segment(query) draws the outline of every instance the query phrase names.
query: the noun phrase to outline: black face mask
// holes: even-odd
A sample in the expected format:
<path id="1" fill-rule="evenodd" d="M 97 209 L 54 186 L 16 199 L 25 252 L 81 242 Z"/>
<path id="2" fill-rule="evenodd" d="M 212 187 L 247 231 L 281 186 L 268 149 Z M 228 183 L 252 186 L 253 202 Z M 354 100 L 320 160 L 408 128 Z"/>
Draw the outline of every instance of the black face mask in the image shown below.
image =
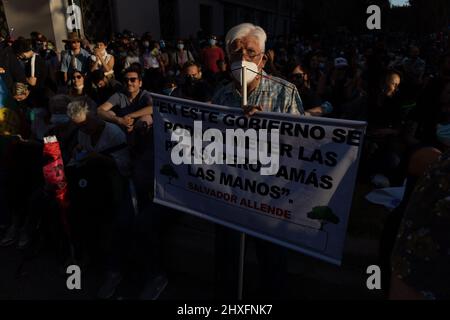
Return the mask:
<path id="1" fill-rule="evenodd" d="M 187 86 L 194 86 L 200 81 L 194 77 L 190 76 L 187 76 L 185 80 L 186 87 Z"/>

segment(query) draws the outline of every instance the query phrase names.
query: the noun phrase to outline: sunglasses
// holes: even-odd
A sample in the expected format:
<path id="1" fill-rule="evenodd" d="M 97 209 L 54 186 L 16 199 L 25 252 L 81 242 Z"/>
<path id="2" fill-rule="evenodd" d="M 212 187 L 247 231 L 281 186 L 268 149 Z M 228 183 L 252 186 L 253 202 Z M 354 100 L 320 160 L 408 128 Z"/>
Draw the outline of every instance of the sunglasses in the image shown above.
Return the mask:
<path id="1" fill-rule="evenodd" d="M 79 75 L 75 76 L 74 75 L 72 79 L 75 80 L 79 80 L 83 78 L 83 76 Z"/>
<path id="2" fill-rule="evenodd" d="M 138 79 L 137 77 L 133 77 L 129 78 L 124 78 L 125 83 L 132 82 L 130 83 L 135 83 Z"/>

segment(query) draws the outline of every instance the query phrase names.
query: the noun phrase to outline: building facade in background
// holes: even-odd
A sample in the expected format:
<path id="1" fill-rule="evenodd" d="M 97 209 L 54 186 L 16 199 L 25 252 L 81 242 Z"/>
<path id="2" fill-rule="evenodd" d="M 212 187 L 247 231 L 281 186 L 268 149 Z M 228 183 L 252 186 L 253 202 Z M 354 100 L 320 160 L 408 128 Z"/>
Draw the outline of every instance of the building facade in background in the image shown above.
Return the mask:
<path id="1" fill-rule="evenodd" d="M 59 46 L 68 33 L 67 20 L 75 18 L 70 8 L 73 4 L 81 8 L 81 24 L 80 31 L 86 38 L 91 39 L 109 37 L 115 32 L 119 32 L 127 29 L 139 35 L 149 31 L 155 39 L 169 39 L 186 38 L 197 35 L 200 30 L 205 34 L 223 35 L 234 25 L 244 22 L 250 22 L 260 25 L 272 36 L 289 34 L 298 24 L 298 14 L 301 10 L 302 1 L 294 0 L 141 0 L 0 0 L 0 30 L 3 36 L 12 31 L 12 36 L 28 36 L 33 31 L 41 31 Z"/>

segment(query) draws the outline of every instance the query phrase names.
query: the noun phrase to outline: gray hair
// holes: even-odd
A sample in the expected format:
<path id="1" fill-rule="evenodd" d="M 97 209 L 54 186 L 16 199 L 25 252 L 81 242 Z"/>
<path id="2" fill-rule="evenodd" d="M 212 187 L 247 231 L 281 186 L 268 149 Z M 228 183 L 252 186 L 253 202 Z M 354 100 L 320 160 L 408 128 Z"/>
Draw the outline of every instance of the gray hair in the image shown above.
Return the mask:
<path id="1" fill-rule="evenodd" d="M 89 112 L 89 108 L 86 102 L 82 101 L 75 101 L 68 104 L 67 109 L 67 116 L 71 119 L 73 120 L 80 117 L 81 116 L 87 116 Z"/>
<path id="2" fill-rule="evenodd" d="M 27 85 L 23 83 L 15 83 L 12 92 L 14 97 L 15 96 L 24 95 L 29 93 L 29 89 Z"/>
<path id="3" fill-rule="evenodd" d="M 227 53 L 230 55 L 230 47 L 233 42 L 237 40 L 248 36 L 252 36 L 257 38 L 259 42 L 262 52 L 265 52 L 265 46 L 267 39 L 267 35 L 265 31 L 261 27 L 254 25 L 250 23 L 244 23 L 239 25 L 232 28 L 228 33 L 225 40 Z"/>

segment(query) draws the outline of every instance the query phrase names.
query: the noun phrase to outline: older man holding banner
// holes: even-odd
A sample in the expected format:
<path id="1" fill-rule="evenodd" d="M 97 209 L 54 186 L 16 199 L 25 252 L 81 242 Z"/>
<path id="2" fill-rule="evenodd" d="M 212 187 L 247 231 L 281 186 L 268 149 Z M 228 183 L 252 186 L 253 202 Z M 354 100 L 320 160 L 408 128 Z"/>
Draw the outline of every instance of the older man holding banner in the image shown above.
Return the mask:
<path id="1" fill-rule="evenodd" d="M 235 81 L 221 89 L 213 98 L 213 104 L 225 106 L 243 108 L 246 115 L 251 116 L 260 111 L 285 113 L 297 116 L 304 113 L 303 104 L 296 86 L 282 79 L 269 76 L 263 70 L 268 59 L 265 52 L 267 37 L 266 33 L 262 28 L 249 23 L 245 23 L 232 28 L 228 33 L 225 40 L 226 44 L 226 50 L 230 60 L 232 74 Z M 218 286 L 217 295 L 222 298 L 231 298 L 238 292 L 239 297 L 242 293 L 242 288 L 238 288 L 235 284 L 242 285 L 242 279 L 237 283 L 239 266 L 243 262 L 238 260 L 239 245 L 245 246 L 245 238 L 239 239 L 239 234 L 218 224 L 216 230 L 215 256 L 216 264 L 216 282 Z M 282 292 L 284 288 L 286 265 L 286 252 L 277 246 L 255 239 L 258 258 L 264 271 L 262 275 L 262 283 L 269 283 L 268 292 L 278 291 Z"/>
<path id="2" fill-rule="evenodd" d="M 287 265 L 287 248 L 335 264 L 341 264 L 352 197 L 366 123 L 304 116 L 303 103 L 295 86 L 281 79 L 269 76 L 263 70 L 267 59 L 264 52 L 267 36 L 262 28 L 246 23 L 237 26 L 230 30 L 226 38 L 227 52 L 230 58 L 234 82 L 218 91 L 213 99 L 213 105 L 157 95 L 153 95 L 154 108 L 155 156 L 155 202 L 216 223 L 215 258 L 217 298 L 242 298 L 245 251 L 245 234 L 254 237 L 263 288 L 266 298 L 281 298 L 290 296 L 286 291 Z"/>

